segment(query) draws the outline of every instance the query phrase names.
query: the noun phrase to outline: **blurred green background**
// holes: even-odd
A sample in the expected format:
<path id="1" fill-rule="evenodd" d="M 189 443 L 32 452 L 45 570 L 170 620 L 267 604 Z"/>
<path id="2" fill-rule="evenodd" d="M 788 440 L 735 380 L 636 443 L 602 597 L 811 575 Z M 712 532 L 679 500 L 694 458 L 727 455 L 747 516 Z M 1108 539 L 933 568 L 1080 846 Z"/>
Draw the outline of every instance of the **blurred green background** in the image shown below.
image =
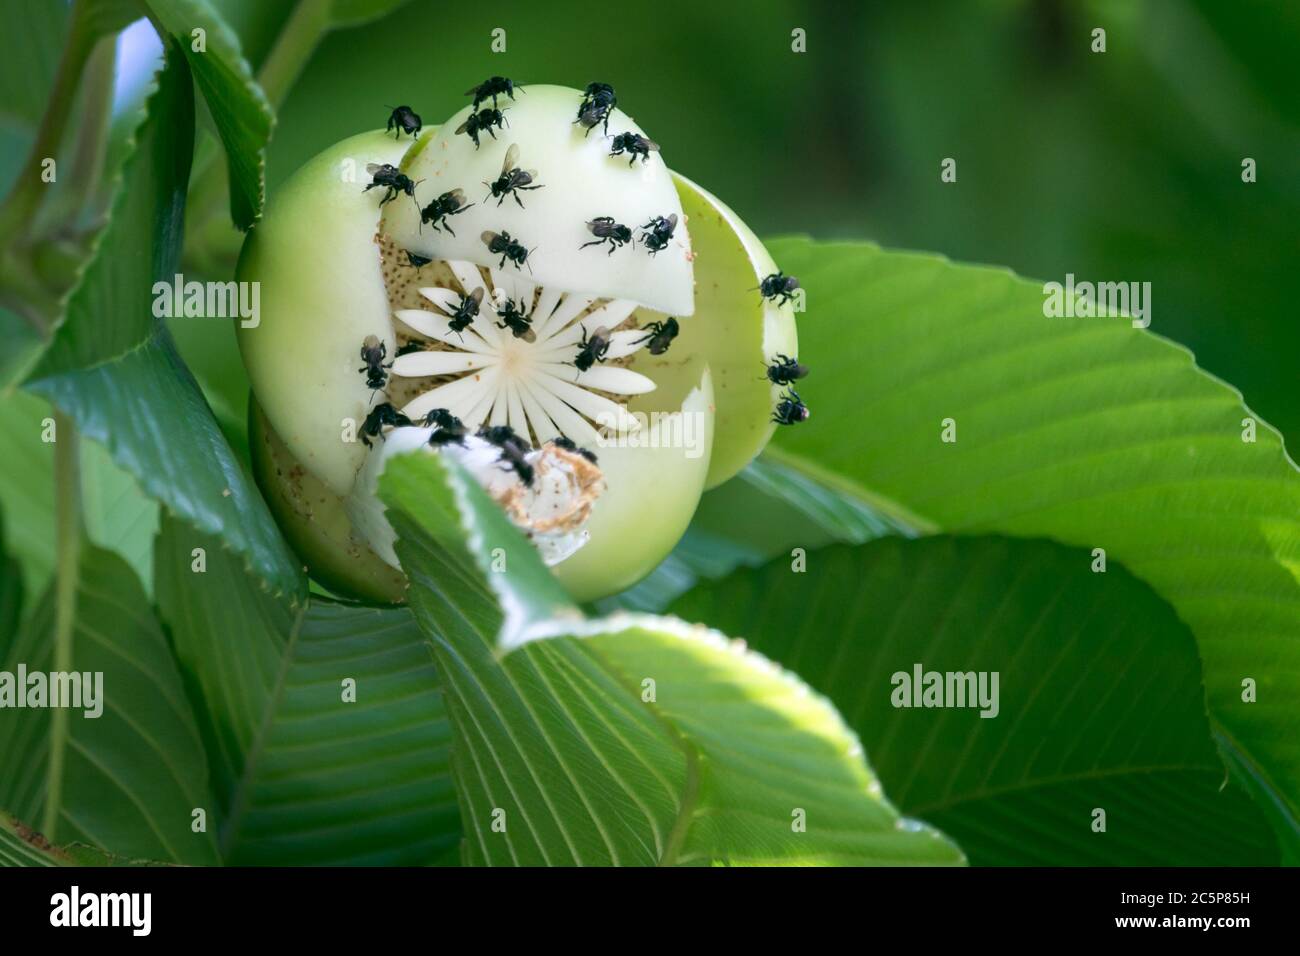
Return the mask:
<path id="1" fill-rule="evenodd" d="M 1300 274 L 1300 3 L 1290 0 L 1127 0 L 1109 3 L 1062 0 L 894 0 L 890 2 L 703 2 L 593 3 L 587 0 L 450 4 L 415 0 L 375 23 L 327 36 L 283 106 L 269 157 L 270 191 L 316 150 L 385 118 L 384 103 L 409 102 L 432 124 L 465 105 L 462 91 L 491 74 L 579 87 L 596 78 L 616 85 L 621 105 L 660 143 L 667 163 L 715 191 L 763 235 L 800 232 L 822 237 L 870 238 L 888 246 L 935 250 L 961 260 L 1002 264 L 1030 277 L 1152 282 L 1153 330 L 1190 346 L 1205 367 L 1242 389 L 1249 404 L 1300 447 L 1300 318 L 1292 289 Z M 264 58 L 290 4 L 229 0 L 225 5 L 255 63 Z M 506 30 L 507 53 L 492 54 L 489 34 L 497 26 Z M 940 161 L 957 159 L 957 183 L 940 182 Z M 1105 54 L 1090 52 L 1092 28 L 1107 30 Z M 1258 182 L 1242 183 L 1242 158 L 1257 160 Z M 791 53 L 791 30 L 807 32 L 807 53 Z"/>

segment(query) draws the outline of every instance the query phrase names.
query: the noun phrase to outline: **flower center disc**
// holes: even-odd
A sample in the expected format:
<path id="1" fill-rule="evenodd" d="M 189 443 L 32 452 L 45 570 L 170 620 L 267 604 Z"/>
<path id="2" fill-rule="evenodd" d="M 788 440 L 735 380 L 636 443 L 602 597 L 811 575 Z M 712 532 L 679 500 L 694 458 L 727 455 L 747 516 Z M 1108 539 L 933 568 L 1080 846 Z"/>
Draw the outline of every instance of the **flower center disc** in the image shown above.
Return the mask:
<path id="1" fill-rule="evenodd" d="M 603 439 L 637 430 L 638 421 L 627 413 L 627 400 L 655 390 L 655 381 L 627 367 L 628 359 L 643 348 L 650 337 L 636 325 L 637 302 L 601 299 L 536 284 L 509 265 L 504 269 L 484 268 L 465 262 L 439 260 L 415 266 L 388 236 L 379 236 L 383 269 L 400 346 L 391 371 L 390 398 L 411 420 L 421 420 L 431 409 L 446 408 L 472 430 L 482 425 L 508 425 L 536 447 L 563 435 L 583 447 L 597 446 Z M 598 353 L 591 350 L 593 339 L 602 345 Z"/>

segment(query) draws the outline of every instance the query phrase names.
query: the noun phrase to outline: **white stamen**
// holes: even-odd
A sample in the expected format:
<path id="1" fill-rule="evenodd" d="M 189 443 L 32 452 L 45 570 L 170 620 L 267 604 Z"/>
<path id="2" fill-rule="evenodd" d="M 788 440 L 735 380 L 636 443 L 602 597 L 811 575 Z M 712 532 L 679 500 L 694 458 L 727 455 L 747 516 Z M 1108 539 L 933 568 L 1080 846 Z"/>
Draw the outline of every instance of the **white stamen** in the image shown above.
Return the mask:
<path id="1" fill-rule="evenodd" d="M 416 421 L 435 408 L 446 408 L 472 429 L 485 422 L 510 425 L 517 433 L 543 443 L 562 434 L 583 446 L 597 444 L 600 427 L 624 433 L 640 426 L 616 397 L 641 395 L 655 390 L 655 381 L 631 369 L 594 363 L 584 372 L 573 365 L 582 343 L 602 328 L 608 331 L 609 349 L 600 361 L 629 357 L 647 344 L 647 333 L 637 329 L 610 332 L 635 312 L 638 303 L 627 299 L 605 301 L 542 287 L 511 271 L 489 268 L 487 285 L 479 268 L 465 262 L 446 262 L 460 289 L 425 287 L 419 290 L 432 308 L 396 310 L 395 316 L 414 332 L 448 347 L 411 352 L 396 358 L 391 373 L 399 377 L 460 376 L 417 395 L 401 411 Z M 530 337 L 517 338 L 510 329 L 499 329 L 497 309 L 507 296 L 532 321 Z M 478 313 L 464 331 L 452 331 L 449 322 L 463 300 L 481 287 L 484 293 Z"/>

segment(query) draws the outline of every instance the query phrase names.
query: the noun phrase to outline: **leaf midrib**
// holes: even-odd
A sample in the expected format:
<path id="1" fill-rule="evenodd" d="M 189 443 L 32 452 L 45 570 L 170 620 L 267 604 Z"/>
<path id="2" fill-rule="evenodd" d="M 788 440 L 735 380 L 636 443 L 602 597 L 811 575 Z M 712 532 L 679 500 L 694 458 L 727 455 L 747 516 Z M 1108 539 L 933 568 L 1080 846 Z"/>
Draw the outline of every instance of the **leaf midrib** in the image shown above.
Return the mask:
<path id="1" fill-rule="evenodd" d="M 763 457 L 797 471 L 828 488 L 850 497 L 858 502 L 887 516 L 898 525 L 912 529 L 918 535 L 931 535 L 940 533 L 943 529 L 934 519 L 920 515 L 899 502 L 846 477 L 816 464 L 806 457 L 770 444 L 763 452 Z"/>
<path id="2" fill-rule="evenodd" d="M 55 444 L 56 564 L 55 595 L 56 601 L 52 635 L 53 649 L 53 670 L 60 672 L 71 671 L 81 580 L 81 555 L 84 546 L 80 491 L 80 471 L 78 435 L 70 419 L 57 410 L 54 415 L 56 433 L 63 432 L 64 442 Z M 53 836 L 61 812 L 66 753 L 71 733 L 69 712 L 64 708 L 54 708 L 51 713 L 45 798 L 42 831 Z"/>
<path id="3" fill-rule="evenodd" d="M 648 702 L 648 709 L 653 718 L 663 729 L 669 740 L 683 755 L 685 762 L 685 778 L 679 797 L 679 804 L 676 815 L 656 865 L 663 867 L 674 866 L 689 834 L 700 799 L 699 748 L 692 744 L 655 702 Z M 635 697 L 637 684 L 605 655 L 587 641 L 580 641 L 575 645 L 586 651 L 606 673 L 610 675 L 628 693 Z"/>
<path id="4" fill-rule="evenodd" d="M 267 741 L 287 683 L 287 676 L 292 665 L 297 644 L 310 602 L 304 602 L 298 606 L 274 685 L 268 698 L 253 745 L 246 759 L 230 803 L 230 810 L 223 826 L 219 849 L 222 860 L 227 860 L 248 804 L 249 790 L 260 760 L 265 750 Z"/>
<path id="5" fill-rule="evenodd" d="M 1073 782 L 1094 781 L 1126 775 L 1138 775 L 1164 773 L 1191 772 L 1221 775 L 1224 768 L 1204 765 L 1180 764 L 1157 764 L 1142 766 L 1129 766 L 1106 769 L 1095 769 L 1050 777 L 1042 777 L 964 794 L 956 798 L 948 798 L 906 807 L 907 815 L 920 815 L 951 809 L 962 804 L 1005 796 L 1010 793 L 1023 792 Z"/>

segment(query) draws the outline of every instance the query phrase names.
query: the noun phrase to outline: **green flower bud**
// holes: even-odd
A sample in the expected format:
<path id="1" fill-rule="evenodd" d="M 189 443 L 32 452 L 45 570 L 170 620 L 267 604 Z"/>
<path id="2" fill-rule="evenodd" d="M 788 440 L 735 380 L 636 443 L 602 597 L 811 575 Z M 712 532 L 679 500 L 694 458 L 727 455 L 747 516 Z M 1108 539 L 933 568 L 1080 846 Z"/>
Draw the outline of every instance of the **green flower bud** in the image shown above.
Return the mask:
<path id="1" fill-rule="evenodd" d="M 237 333 L 256 399 L 253 437 L 275 451 L 254 456 L 259 480 L 272 502 L 301 501 L 304 479 L 310 483 L 314 506 L 274 508 L 312 573 L 337 591 L 373 600 L 400 599 L 392 531 L 375 491 L 384 462 L 396 453 L 451 454 L 480 479 L 578 600 L 594 599 L 632 585 L 666 556 L 689 524 L 703 490 L 732 477 L 767 444 L 780 389 L 762 375 L 775 356 L 797 354 L 792 310 L 760 297 L 755 287 L 776 268 L 760 242 L 728 207 L 666 167 L 657 148 L 611 157 L 611 138 L 574 122 L 582 93 L 561 87 L 531 86 L 510 106 L 500 127 L 469 136 L 469 107 L 411 142 L 373 131 L 342 141 L 304 165 L 277 194 L 244 245 L 237 278 L 261 283 L 261 323 Z M 397 190 L 366 188 L 385 164 L 401 172 Z M 609 116 L 610 134 L 646 135 L 617 108 Z"/>

